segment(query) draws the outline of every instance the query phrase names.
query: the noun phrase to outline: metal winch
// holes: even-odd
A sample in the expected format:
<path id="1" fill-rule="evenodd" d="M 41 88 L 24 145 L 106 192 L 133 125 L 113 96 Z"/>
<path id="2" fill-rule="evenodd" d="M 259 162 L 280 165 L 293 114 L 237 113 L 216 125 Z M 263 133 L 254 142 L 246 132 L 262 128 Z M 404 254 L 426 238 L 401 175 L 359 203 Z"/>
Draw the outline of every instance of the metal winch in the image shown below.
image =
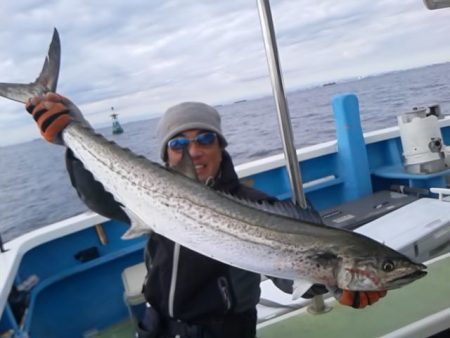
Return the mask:
<path id="1" fill-rule="evenodd" d="M 410 112 L 403 113 L 398 116 L 398 122 L 403 150 L 403 157 L 405 170 L 410 173 L 419 174 L 426 174 L 435 173 L 447 169 L 450 165 L 450 148 L 443 143 L 442 134 L 440 129 L 438 120 L 443 118 L 439 105 L 433 105 L 433 106 L 413 108 Z"/>

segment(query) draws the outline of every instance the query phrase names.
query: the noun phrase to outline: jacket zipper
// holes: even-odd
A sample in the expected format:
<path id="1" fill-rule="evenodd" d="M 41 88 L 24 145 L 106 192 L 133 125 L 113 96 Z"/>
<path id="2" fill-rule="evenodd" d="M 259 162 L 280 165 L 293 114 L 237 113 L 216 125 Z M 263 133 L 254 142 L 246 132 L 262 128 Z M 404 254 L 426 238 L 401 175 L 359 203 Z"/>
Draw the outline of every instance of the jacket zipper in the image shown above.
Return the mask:
<path id="1" fill-rule="evenodd" d="M 170 317 L 174 318 L 174 303 L 175 295 L 176 283 L 177 279 L 178 267 L 180 251 L 180 245 L 176 242 L 174 246 L 173 258 L 172 273 L 171 278 L 171 282 L 169 294 L 169 313 Z"/>

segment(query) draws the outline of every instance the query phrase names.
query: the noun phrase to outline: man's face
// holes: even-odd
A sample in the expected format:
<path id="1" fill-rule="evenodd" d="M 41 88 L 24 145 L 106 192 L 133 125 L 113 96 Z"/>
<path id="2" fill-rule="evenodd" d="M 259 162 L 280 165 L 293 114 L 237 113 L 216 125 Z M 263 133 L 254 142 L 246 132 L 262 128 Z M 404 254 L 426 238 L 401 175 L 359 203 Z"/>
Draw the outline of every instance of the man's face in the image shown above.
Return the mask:
<path id="1" fill-rule="evenodd" d="M 188 151 L 192 159 L 199 181 L 205 183 L 209 177 L 216 177 L 219 170 L 222 158 L 222 150 L 217 135 L 212 144 L 206 145 L 201 144 L 195 141 L 190 142 L 187 146 Z M 174 150 L 167 146 L 168 164 L 171 167 L 175 166 L 181 159 L 182 155 L 182 150 Z M 199 135 L 205 133 L 209 133 L 207 131 L 196 129 L 190 129 L 192 130 L 187 130 L 177 135 L 176 137 L 184 137 L 189 139 L 193 139 Z"/>

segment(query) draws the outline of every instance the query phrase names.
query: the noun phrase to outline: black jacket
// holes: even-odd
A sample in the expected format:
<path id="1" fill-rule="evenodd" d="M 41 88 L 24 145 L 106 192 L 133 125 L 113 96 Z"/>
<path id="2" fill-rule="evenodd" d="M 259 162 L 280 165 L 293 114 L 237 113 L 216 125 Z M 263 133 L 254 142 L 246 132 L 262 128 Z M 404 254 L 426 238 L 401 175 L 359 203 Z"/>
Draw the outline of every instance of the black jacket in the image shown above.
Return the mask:
<path id="1" fill-rule="evenodd" d="M 147 257 L 146 262 L 148 273 L 144 287 L 145 298 L 163 316 L 167 316 L 188 322 L 197 323 L 212 317 L 219 317 L 225 314 L 244 312 L 255 308 L 260 296 L 260 275 L 227 265 L 209 258 L 177 244 L 163 236 L 154 233 L 150 235 L 147 245 Z M 66 156 L 66 163 L 72 184 L 77 190 L 80 197 L 89 208 L 104 216 L 130 224 L 129 219 L 111 195 L 93 177 L 73 155 L 69 149 Z M 239 181 L 230 156 L 224 151 L 219 175 L 211 185 L 214 189 L 226 192 L 238 197 L 244 197 L 251 200 L 276 200 L 261 192 L 243 185 Z M 291 289 L 291 284 L 287 283 L 287 289 Z"/>

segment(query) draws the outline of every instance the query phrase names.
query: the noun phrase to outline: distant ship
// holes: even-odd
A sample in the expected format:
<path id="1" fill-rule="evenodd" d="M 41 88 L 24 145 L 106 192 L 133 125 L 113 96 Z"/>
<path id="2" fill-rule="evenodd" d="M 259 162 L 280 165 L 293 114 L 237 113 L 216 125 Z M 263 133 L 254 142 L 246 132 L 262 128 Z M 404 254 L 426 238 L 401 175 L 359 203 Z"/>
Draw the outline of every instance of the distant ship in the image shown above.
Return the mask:
<path id="1" fill-rule="evenodd" d="M 112 117 L 112 133 L 115 134 L 120 134 L 124 132 L 124 131 L 119 122 L 117 116 L 118 118 L 118 114 L 114 112 L 114 107 L 111 107 L 112 112 L 113 112 L 110 116 Z"/>
<path id="2" fill-rule="evenodd" d="M 336 85 L 336 82 L 330 82 L 326 83 L 322 85 L 323 87 Z"/>

